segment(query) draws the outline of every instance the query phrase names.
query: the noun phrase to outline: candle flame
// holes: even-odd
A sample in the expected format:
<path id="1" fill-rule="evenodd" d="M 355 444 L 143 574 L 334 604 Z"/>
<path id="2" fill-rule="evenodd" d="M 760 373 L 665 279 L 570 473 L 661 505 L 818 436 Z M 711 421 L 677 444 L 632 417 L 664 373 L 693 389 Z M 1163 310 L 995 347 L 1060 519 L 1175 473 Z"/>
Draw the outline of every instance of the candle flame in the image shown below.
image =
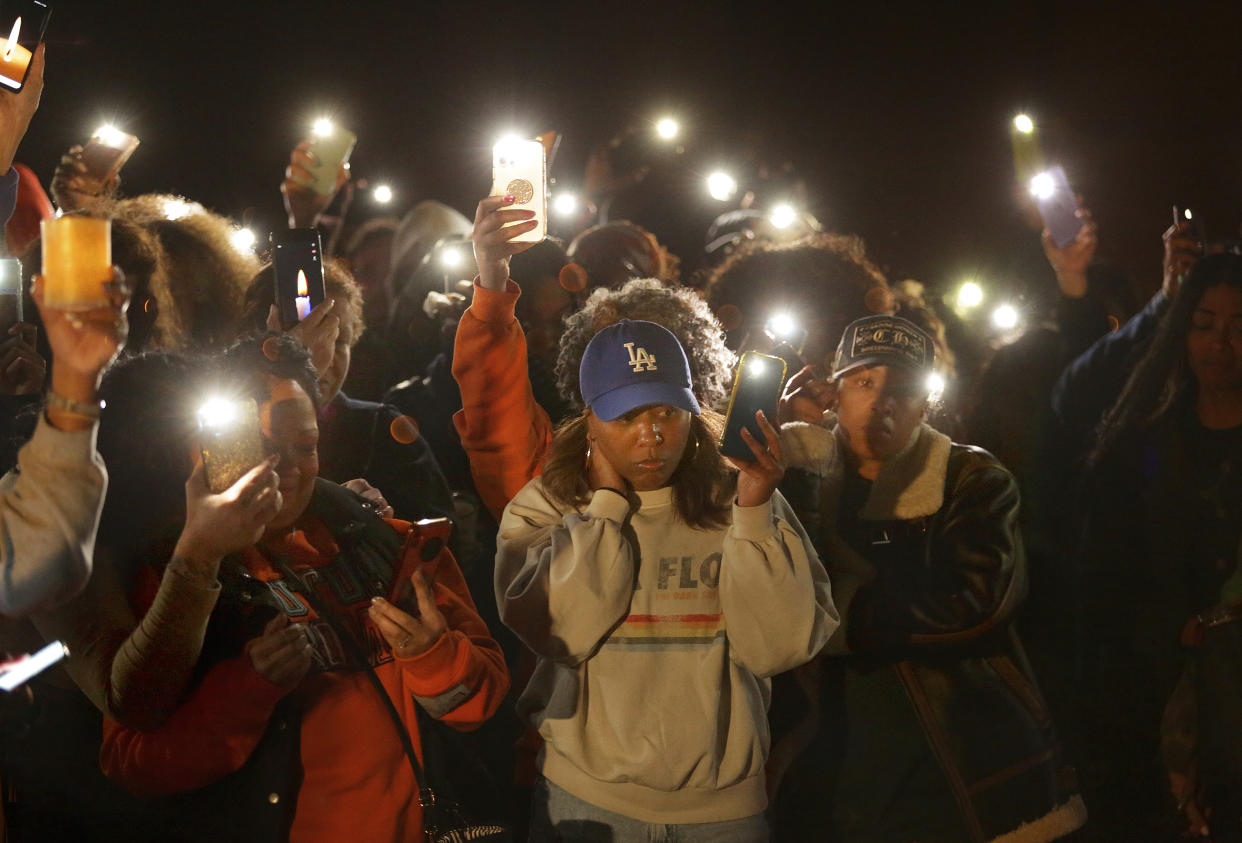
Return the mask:
<path id="1" fill-rule="evenodd" d="M 297 292 L 298 296 L 309 296 L 309 286 L 304 271 L 299 268 L 297 284 Z"/>
<path id="2" fill-rule="evenodd" d="M 15 49 L 17 45 L 21 27 L 22 19 L 19 15 L 14 23 L 1 57 L 3 61 L 8 62 L 12 60 Z"/>

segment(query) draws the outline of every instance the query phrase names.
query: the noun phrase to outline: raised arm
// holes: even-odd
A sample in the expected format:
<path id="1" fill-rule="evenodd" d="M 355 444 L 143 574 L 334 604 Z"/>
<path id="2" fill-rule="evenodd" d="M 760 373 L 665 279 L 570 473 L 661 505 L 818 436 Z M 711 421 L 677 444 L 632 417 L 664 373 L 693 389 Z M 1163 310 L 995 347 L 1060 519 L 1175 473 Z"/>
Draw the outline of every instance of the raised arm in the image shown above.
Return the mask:
<path id="1" fill-rule="evenodd" d="M 473 238 L 480 274 L 475 284 L 473 302 L 460 321 L 455 339 L 453 374 L 461 390 L 463 407 L 454 417 L 454 423 L 470 462 L 471 472 L 482 499 L 498 522 L 508 502 L 533 478 L 538 475 L 553 431 L 546 412 L 536 403 L 529 381 L 526 340 L 513 312 L 520 290 L 508 277 L 509 258 L 531 245 L 508 242 L 515 236 L 532 228 L 531 212 L 508 208 L 511 197 L 488 197 L 477 208 Z"/>

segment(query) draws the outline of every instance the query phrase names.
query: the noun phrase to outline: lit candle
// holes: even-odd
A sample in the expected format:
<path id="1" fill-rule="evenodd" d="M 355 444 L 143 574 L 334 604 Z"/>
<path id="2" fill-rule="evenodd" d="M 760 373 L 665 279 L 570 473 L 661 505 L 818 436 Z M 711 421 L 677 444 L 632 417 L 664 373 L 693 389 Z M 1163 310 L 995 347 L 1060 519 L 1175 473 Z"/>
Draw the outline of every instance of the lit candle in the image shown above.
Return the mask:
<path id="1" fill-rule="evenodd" d="M 295 298 L 295 303 L 298 321 L 300 321 L 306 318 L 312 309 L 309 294 L 309 286 L 304 271 L 300 268 L 298 273 L 297 292 L 298 294 Z"/>
<path id="2" fill-rule="evenodd" d="M 47 307 L 64 310 L 86 310 L 110 305 L 104 284 L 113 280 L 110 220 L 71 215 L 42 221 L 42 268 L 44 300 Z"/>
<path id="3" fill-rule="evenodd" d="M 21 46 L 18 42 L 22 20 L 20 15 L 15 21 L 12 29 L 7 39 L 0 39 L 0 81 L 14 88 L 20 87 L 32 56 L 31 51 Z"/>

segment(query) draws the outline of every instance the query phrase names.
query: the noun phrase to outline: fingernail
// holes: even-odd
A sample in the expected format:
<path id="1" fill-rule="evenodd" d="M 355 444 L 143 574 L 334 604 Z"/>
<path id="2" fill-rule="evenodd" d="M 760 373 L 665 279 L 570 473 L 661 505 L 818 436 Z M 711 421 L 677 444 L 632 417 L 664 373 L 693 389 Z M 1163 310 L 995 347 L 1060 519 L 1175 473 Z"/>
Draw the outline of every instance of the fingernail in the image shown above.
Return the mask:
<path id="1" fill-rule="evenodd" d="M 380 597 L 376 596 L 372 598 L 372 605 L 383 605 L 386 601 Z"/>
<path id="2" fill-rule="evenodd" d="M 506 195 L 503 200 L 506 204 L 515 202 L 515 196 L 511 195 Z"/>

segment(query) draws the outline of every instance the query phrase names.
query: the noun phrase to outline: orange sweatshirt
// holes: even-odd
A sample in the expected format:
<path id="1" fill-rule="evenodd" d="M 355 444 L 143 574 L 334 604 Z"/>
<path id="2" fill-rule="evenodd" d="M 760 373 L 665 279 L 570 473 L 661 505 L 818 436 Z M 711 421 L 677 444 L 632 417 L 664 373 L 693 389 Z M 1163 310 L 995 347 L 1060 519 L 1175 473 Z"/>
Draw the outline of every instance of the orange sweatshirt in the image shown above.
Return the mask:
<path id="1" fill-rule="evenodd" d="M 254 547 L 245 552 L 247 570 L 287 600 L 289 620 L 308 624 L 308 636 L 315 645 L 317 666 L 295 689 L 303 713 L 300 746 L 303 777 L 290 837 L 294 841 L 422 841 L 421 812 L 412 774 L 388 713 L 364 673 L 343 668 L 341 652 L 326 624 L 281 581 L 281 576 Z M 106 719 L 100 757 L 104 773 L 138 795 L 163 795 L 193 790 L 211 784 L 243 766 L 265 731 L 276 702 L 289 691 L 273 685 L 254 671 L 247 655 L 217 663 L 159 730 L 141 733 Z M 411 659 L 395 659 L 380 635 L 363 633 L 373 664 L 421 756 L 414 705 L 458 729 L 473 729 L 494 713 L 508 689 L 508 676 L 500 649 L 477 614 L 462 574 L 447 550 L 421 568 L 433 586 L 436 603 L 450 627 L 430 649 Z M 320 570 L 323 582 L 341 582 L 329 570 L 339 549 L 322 522 L 309 521 L 270 550 L 286 557 L 294 571 Z M 362 632 L 369 598 L 337 600 L 344 625 Z M 401 533 L 409 527 L 404 521 L 389 521 Z"/>
<path id="2" fill-rule="evenodd" d="M 479 495 L 498 523 L 507 504 L 529 481 L 540 474 L 553 431 L 549 416 L 535 401 L 529 382 L 526 339 L 514 313 L 521 289 L 510 279 L 504 292 L 481 288 L 476 279 L 472 303 L 462 316 L 456 334 L 452 372 L 459 385 L 464 407 L 454 415 L 454 422 L 464 448 Z"/>

